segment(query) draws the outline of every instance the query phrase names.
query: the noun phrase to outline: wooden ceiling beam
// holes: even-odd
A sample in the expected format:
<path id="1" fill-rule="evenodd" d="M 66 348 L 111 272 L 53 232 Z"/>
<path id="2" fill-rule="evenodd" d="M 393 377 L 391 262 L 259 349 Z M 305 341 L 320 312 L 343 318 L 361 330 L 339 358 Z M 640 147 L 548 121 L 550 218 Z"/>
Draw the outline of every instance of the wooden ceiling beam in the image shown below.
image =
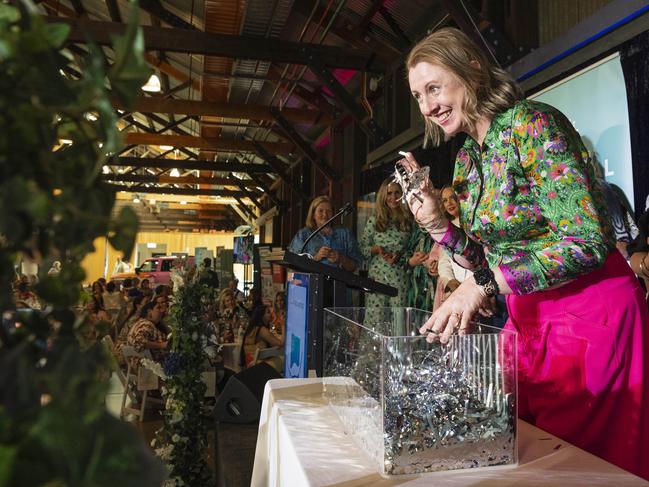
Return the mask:
<path id="1" fill-rule="evenodd" d="M 144 183 L 179 184 L 199 184 L 222 185 L 227 185 L 241 187 L 238 185 L 254 187 L 257 186 L 253 180 L 242 180 L 235 178 L 202 177 L 188 176 L 183 176 L 175 177 L 167 175 L 157 175 L 115 174 L 105 174 L 103 177 L 104 180 L 108 180 L 121 182 Z"/>
<path id="2" fill-rule="evenodd" d="M 183 159 L 148 158 L 128 157 L 117 157 L 109 160 L 106 165 L 113 166 L 126 166 L 138 168 L 155 168 L 187 170 L 215 171 L 228 172 L 257 173 L 274 173 L 273 169 L 270 165 L 264 164 L 242 163 L 236 163 L 214 162 Z"/>
<path id="3" fill-rule="evenodd" d="M 142 26 L 146 49 L 150 51 L 156 50 L 241 59 L 248 59 L 307 65 L 316 57 L 322 64 L 331 68 L 338 68 L 377 72 L 381 72 L 385 69 L 372 52 L 365 50 L 340 48 L 326 45 L 292 42 L 279 39 L 211 33 L 185 29 Z M 74 19 L 58 17 L 46 17 L 49 22 L 65 22 L 72 26 L 68 41 L 83 43 L 91 41 L 101 45 L 112 45 L 112 38 L 117 35 L 122 35 L 126 30 L 126 24 L 114 22 L 91 21 L 86 19 Z"/>
<path id="4" fill-rule="evenodd" d="M 268 106 L 183 100 L 170 99 L 162 96 L 139 97 L 130 110 L 145 113 L 158 113 L 182 115 L 220 117 L 239 119 L 245 119 L 265 121 L 274 121 L 274 116 Z M 293 123 L 302 124 L 329 123 L 333 120 L 331 115 L 323 115 L 320 111 L 303 109 L 285 108 L 279 113 L 287 120 Z M 112 104 L 117 109 L 125 110 L 128 108 L 115 98 Z"/>
<path id="5" fill-rule="evenodd" d="M 256 152 L 256 144 L 259 144 L 271 153 L 288 155 L 292 153 L 293 145 L 279 142 L 254 142 L 249 141 L 217 138 L 211 138 L 175 135 L 170 135 L 150 133 L 126 133 L 124 139 L 125 145 L 167 145 L 180 148 L 195 148 L 207 150 L 241 152 Z"/>
<path id="6" fill-rule="evenodd" d="M 191 195 L 219 196 L 237 198 L 247 197 L 248 195 L 241 191 L 233 191 L 213 189 L 202 189 L 182 188 L 164 187 L 166 188 L 150 187 L 135 187 L 123 185 L 108 184 L 109 187 L 115 191 L 123 191 L 133 193 L 162 194 Z"/>

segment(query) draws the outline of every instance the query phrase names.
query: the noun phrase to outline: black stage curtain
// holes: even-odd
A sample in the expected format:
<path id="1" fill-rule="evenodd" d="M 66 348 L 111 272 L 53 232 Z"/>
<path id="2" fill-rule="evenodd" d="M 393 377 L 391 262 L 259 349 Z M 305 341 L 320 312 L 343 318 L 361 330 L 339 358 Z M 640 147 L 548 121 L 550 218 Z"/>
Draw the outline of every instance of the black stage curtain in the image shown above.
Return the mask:
<path id="1" fill-rule="evenodd" d="M 632 154 L 632 163 L 634 179 L 634 204 L 637 219 L 644 212 L 646 199 L 649 192 L 649 32 L 645 32 L 617 47 L 620 53 L 627 93 Z"/>

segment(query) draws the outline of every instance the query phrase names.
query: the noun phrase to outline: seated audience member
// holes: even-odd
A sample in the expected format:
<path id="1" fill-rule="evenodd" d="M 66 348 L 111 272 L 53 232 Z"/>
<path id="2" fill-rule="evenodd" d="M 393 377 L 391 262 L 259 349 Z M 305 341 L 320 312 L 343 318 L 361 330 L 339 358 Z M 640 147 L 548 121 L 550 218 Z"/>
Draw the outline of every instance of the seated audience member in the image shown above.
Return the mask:
<path id="1" fill-rule="evenodd" d="M 31 291 L 30 286 L 27 281 L 21 280 L 17 285 L 14 294 L 14 301 L 17 308 L 22 308 L 41 309 L 41 305 L 36 295 Z"/>
<path id="2" fill-rule="evenodd" d="M 92 293 L 90 301 L 87 303 L 86 308 L 88 312 L 89 319 L 93 322 L 104 321 L 109 321 L 112 319 L 106 310 L 103 298 L 104 290 L 99 280 L 92 283 Z"/>
<path id="3" fill-rule="evenodd" d="M 219 299 L 219 309 L 218 316 L 216 323 L 218 327 L 219 339 L 220 343 L 233 343 L 238 336 L 242 336 L 246 329 L 248 324 L 248 315 L 244 308 L 239 303 L 234 300 L 233 294 L 230 289 L 226 289 L 221 292 Z"/>
<path id="4" fill-rule="evenodd" d="M 284 336 L 285 332 L 286 312 L 286 308 L 285 293 L 282 291 L 278 291 L 275 296 L 273 308 L 273 317 L 271 323 L 271 331 L 277 336 Z"/>
<path id="5" fill-rule="evenodd" d="M 140 288 L 140 283 L 139 279 L 135 277 L 136 278 L 132 278 L 131 283 L 132 281 L 132 287 L 129 289 L 128 294 L 128 298 L 131 299 L 143 294 Z"/>
<path id="6" fill-rule="evenodd" d="M 125 299 L 128 300 L 129 298 L 129 293 L 133 285 L 132 280 L 131 278 L 126 278 L 122 283 L 121 287 L 121 291 Z"/>
<path id="7" fill-rule="evenodd" d="M 270 330 L 270 324 L 272 317 L 272 310 L 270 306 L 262 305 L 253 310 L 250 322 L 243 339 L 242 354 L 242 366 L 249 367 L 254 365 L 254 359 L 256 351 L 271 347 L 283 347 L 284 343 L 284 337 L 276 337 Z M 263 360 L 280 372 L 283 370 L 283 357 L 278 356 Z"/>
<path id="8" fill-rule="evenodd" d="M 148 349 L 155 361 L 160 361 L 165 357 L 168 345 L 167 334 L 160 327 L 160 322 L 165 313 L 163 307 L 160 303 L 152 302 L 148 302 L 142 309 L 140 319 L 133 326 L 127 336 L 126 344 L 133 347 L 140 352 Z M 136 369 L 139 365 L 139 360 L 131 364 Z"/>
<path id="9" fill-rule="evenodd" d="M 102 295 L 105 308 L 108 310 L 119 310 L 124 307 L 126 302 L 121 292 L 117 288 L 116 284 L 112 281 L 107 283 L 106 287 L 106 291 Z"/>
<path id="10" fill-rule="evenodd" d="M 318 196 L 311 202 L 306 219 L 306 226 L 297 232 L 289 246 L 289 250 L 295 253 L 306 253 L 312 256 L 314 260 L 332 266 L 340 267 L 348 271 L 355 271 L 363 259 L 357 240 L 349 229 L 342 227 L 335 227 L 332 222 L 322 229 L 317 235 L 310 239 L 304 249 L 301 248 L 315 230 L 328 221 L 334 214 L 333 206 L 328 196 Z"/>
<path id="11" fill-rule="evenodd" d="M 154 296 L 153 295 L 153 290 L 150 286 L 150 281 L 146 278 L 142 280 L 140 284 L 140 288 L 139 288 L 141 293 L 150 297 Z"/>
<path id="12" fill-rule="evenodd" d="M 123 358 L 121 354 L 121 347 L 126 344 L 128 335 L 133 326 L 140 318 L 143 309 L 151 300 L 146 296 L 139 296 L 127 305 L 128 311 L 123 323 L 118 323 L 117 330 L 117 337 L 115 345 L 115 352 L 118 363 L 123 364 Z"/>

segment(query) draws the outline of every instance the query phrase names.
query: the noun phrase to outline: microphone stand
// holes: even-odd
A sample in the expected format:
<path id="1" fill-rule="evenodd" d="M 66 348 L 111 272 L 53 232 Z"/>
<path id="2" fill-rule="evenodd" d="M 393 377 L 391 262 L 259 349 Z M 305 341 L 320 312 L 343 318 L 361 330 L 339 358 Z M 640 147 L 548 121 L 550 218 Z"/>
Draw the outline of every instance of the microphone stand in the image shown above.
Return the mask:
<path id="1" fill-rule="evenodd" d="M 306 246 L 310 240 L 320 232 L 335 219 L 344 214 L 346 214 L 352 211 L 351 203 L 347 203 L 345 206 L 319 227 L 306 239 L 301 248 L 299 254 L 302 254 Z"/>

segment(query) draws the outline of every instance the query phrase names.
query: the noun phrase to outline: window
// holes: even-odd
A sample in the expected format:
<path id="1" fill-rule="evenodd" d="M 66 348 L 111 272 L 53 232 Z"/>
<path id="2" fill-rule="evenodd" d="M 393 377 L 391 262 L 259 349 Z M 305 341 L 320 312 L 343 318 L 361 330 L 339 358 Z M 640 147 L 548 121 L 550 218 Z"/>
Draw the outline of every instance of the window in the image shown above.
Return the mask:
<path id="1" fill-rule="evenodd" d="M 156 260 L 149 260 L 145 261 L 139 269 L 140 272 L 153 272 L 157 270 L 159 260 L 155 259 Z"/>

